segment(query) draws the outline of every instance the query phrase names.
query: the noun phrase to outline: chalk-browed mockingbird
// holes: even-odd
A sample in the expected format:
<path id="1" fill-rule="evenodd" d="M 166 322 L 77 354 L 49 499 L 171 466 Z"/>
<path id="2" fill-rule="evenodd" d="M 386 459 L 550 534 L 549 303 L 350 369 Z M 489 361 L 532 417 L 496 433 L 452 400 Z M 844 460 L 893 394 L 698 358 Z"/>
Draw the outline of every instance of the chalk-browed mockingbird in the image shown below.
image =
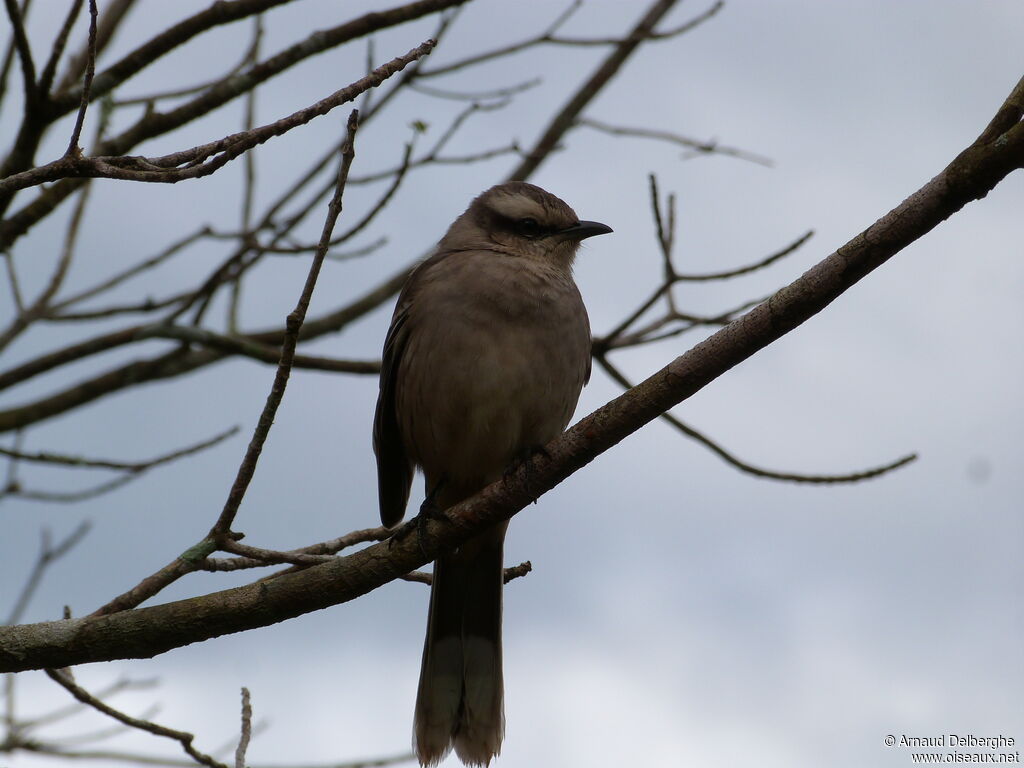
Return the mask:
<path id="1" fill-rule="evenodd" d="M 382 524 L 392 527 L 403 518 L 416 466 L 424 471 L 428 503 L 441 511 L 478 492 L 531 452 L 558 436 L 568 424 L 591 370 L 591 340 L 588 316 L 572 275 L 573 261 L 582 239 L 612 231 L 604 224 L 580 220 L 565 202 L 534 185 L 514 181 L 487 189 L 450 227 L 433 254 L 412 272 L 400 295 L 385 344 L 374 430 Z M 485 765 L 499 752 L 504 730 L 501 639 L 502 547 L 507 524 L 501 524 L 436 560 L 415 714 L 414 742 L 421 765 L 436 764 L 453 748 L 464 763 Z"/>

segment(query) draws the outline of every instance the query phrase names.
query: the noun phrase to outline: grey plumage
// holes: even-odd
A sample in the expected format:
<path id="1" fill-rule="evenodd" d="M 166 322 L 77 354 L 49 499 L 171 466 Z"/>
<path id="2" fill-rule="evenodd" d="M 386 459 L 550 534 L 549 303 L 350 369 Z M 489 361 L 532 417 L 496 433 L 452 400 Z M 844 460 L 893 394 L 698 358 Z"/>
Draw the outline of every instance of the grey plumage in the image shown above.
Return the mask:
<path id="1" fill-rule="evenodd" d="M 583 238 L 612 231 L 602 223 L 579 221 L 571 207 L 533 184 L 511 182 L 488 189 L 452 224 L 434 254 L 415 269 L 401 292 L 385 344 L 374 430 L 381 521 L 391 527 L 404 516 L 415 466 L 423 469 L 427 491 L 440 510 L 448 508 L 502 477 L 508 468 L 564 431 L 590 373 L 590 330 L 586 310 L 572 277 L 572 261 Z M 501 651 L 502 547 L 506 525 L 500 525 L 436 560 L 413 732 L 417 756 L 423 765 L 437 764 L 452 747 L 466 764 L 485 765 L 499 752 L 504 730 Z"/>

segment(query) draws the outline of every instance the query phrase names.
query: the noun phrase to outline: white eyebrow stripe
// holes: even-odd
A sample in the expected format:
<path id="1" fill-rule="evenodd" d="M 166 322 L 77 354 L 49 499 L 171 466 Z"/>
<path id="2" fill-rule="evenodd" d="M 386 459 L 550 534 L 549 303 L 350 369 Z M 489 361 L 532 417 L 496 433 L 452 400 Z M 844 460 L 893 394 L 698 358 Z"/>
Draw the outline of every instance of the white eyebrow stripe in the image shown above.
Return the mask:
<path id="1" fill-rule="evenodd" d="M 496 197 L 489 202 L 493 210 L 500 215 L 513 220 L 531 217 L 541 221 L 547 218 L 544 209 L 536 201 L 521 195 Z"/>

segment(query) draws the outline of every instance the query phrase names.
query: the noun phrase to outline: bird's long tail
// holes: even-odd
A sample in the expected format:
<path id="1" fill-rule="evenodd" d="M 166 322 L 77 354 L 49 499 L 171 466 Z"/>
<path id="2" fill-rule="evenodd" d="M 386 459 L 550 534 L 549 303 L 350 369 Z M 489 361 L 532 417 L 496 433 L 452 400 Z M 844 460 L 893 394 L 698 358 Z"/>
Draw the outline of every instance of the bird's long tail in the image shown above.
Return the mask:
<path id="1" fill-rule="evenodd" d="M 468 765 L 486 765 L 499 753 L 504 731 L 501 632 L 503 571 L 502 554 L 504 525 L 465 544 L 457 552 L 440 557 L 435 563 L 428 621 L 415 714 L 414 743 L 419 762 L 424 766 L 436 764 L 454 747 L 459 758 Z"/>

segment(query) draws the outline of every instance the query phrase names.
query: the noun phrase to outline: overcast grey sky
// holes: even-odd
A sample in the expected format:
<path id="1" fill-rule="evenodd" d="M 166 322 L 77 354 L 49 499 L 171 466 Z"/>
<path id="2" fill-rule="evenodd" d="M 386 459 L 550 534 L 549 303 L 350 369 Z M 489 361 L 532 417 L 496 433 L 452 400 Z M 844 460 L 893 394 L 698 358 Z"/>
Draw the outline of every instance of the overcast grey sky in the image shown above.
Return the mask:
<path id="1" fill-rule="evenodd" d="M 745 476 L 662 423 L 652 424 L 591 464 L 513 520 L 506 551 L 509 564 L 531 559 L 535 572 L 505 590 L 506 738 L 497 766 L 756 766 L 798 768 L 911 765 L 910 749 L 885 747 L 885 735 L 1000 734 L 1024 740 L 1022 562 L 1024 322 L 1021 202 L 1024 178 L 1019 172 L 882 267 L 821 314 L 675 409 L 678 416 L 758 467 L 809 473 L 848 473 L 918 452 L 919 461 L 885 478 L 850 486 L 813 487 Z M 679 199 L 678 264 L 686 272 L 718 271 L 755 261 L 813 229 L 812 241 L 792 257 L 740 281 L 680 286 L 682 309 L 710 313 L 776 290 L 873 222 L 938 172 L 979 133 L 1023 72 L 1024 9 L 1015 0 L 881 0 L 843 3 L 730 0 L 714 19 L 686 36 L 643 48 L 585 115 L 718 141 L 773 158 L 773 169 L 723 156 L 681 160 L 679 148 L 577 129 L 532 179 L 616 233 L 587 243 L 576 273 L 597 334 L 607 332 L 651 290 L 661 274 L 646 190 L 648 172 Z M 239 687 L 250 687 L 257 716 L 270 724 L 249 749 L 251 763 L 314 763 L 395 754 L 408 746 L 428 592 L 422 584 L 394 583 L 361 600 L 276 626 L 179 649 L 152 660 L 81 667 L 77 680 L 95 688 L 124 675 L 161 678 L 160 689 L 127 695 L 116 702 L 135 714 L 159 700 L 161 723 L 197 733 L 201 749 L 213 749 L 236 730 Z M 86 517 L 95 527 L 75 553 L 52 569 L 29 619 L 56 618 L 65 604 L 84 614 L 152 572 L 202 536 L 219 510 L 273 376 L 272 367 L 232 361 L 189 377 L 130 391 L 31 429 L 26 448 L 120 457 L 151 456 L 239 423 L 243 434 L 200 457 L 174 464 L 97 501 L 66 508 L 9 500 L 0 505 L 0 612 L 30 565 L 42 525 L 62 535 Z M 297 371 L 236 526 L 255 544 L 287 550 L 377 522 L 370 434 L 376 380 Z M 205 181 L 164 186 L 101 182 L 72 279 L 86 285 L 207 221 L 228 229 L 237 223 L 239 163 Z M 438 168 L 409 179 L 385 224 L 360 242 L 387 234 L 390 244 L 372 257 L 326 269 L 310 311 L 324 312 L 423 253 L 476 193 L 503 178 L 515 161 L 503 156 L 480 166 Z M 604 56 L 604 50 L 544 47 L 444 80 L 444 87 L 478 90 L 543 75 L 545 81 L 508 108 L 467 122 L 458 151 L 534 141 L 549 114 Z M 529 34 L 556 15 L 562 3 L 474 0 L 432 58 L 437 65 Z M 260 92 L 259 121 L 268 122 L 327 95 L 362 74 L 363 44 L 317 56 Z M 234 62 L 248 42 L 249 27 L 235 24 L 205 36 L 121 88 L 121 97 L 200 80 Z M 423 98 L 385 112 L 360 139 L 353 175 L 395 164 L 414 118 L 431 123 L 428 144 L 455 107 Z M 257 155 L 264 202 L 285 169 L 321 152 L 340 134 L 345 109 L 261 147 Z M 245 327 L 275 326 L 295 303 L 307 263 L 280 258 L 251 283 Z M 268 17 L 266 52 L 380 5 L 306 0 Z M 643 3 L 588 0 L 564 32 L 578 36 L 619 34 L 635 21 Z M 390 305 L 348 331 L 319 340 L 311 350 L 338 357 L 376 357 L 390 316 Z M 108 60 L 206 3 L 145 1 L 138 7 Z M 220 136 L 240 125 L 236 106 L 133 151 L 158 155 Z M 42 285 L 47 272 L 32 268 L 57 252 L 62 231 L 50 225 L 20 242 L 14 253 L 30 287 Z M 190 251 L 151 282 L 156 295 L 207 271 L 224 253 L 216 242 Z M 620 367 L 638 381 L 696 342 L 686 336 L 620 355 Z M 3 394 L 0 407 L 21 403 L 110 364 L 106 357 Z M 432 33 L 435 19 L 391 29 L 375 43 L 378 62 L 407 51 Z M 25 674 L 18 688 L 25 713 L 43 711 L 67 699 L 43 674 Z M 67 326 L 35 332 L 8 352 L 5 368 L 70 338 Z M 196 575 L 160 596 L 172 599 L 242 583 L 242 577 Z M 576 413 L 582 417 L 620 391 L 597 371 Z M 36 469 L 25 480 L 79 488 L 84 478 Z M 10 137 L 17 114 L 16 86 L 0 114 L 0 138 Z M 353 187 L 344 216 L 354 216 L 375 198 Z M 663 26 L 678 24 L 707 6 L 688 1 Z M 68 134 L 57 130 L 42 157 L 56 156 Z M 177 751 L 131 735 L 121 745 Z M 37 13 L 31 33 L 48 34 L 54 22 Z M 18 755 L 10 766 L 41 766 L 47 761 Z M 304 235 L 314 239 L 323 219 L 314 215 Z"/>

